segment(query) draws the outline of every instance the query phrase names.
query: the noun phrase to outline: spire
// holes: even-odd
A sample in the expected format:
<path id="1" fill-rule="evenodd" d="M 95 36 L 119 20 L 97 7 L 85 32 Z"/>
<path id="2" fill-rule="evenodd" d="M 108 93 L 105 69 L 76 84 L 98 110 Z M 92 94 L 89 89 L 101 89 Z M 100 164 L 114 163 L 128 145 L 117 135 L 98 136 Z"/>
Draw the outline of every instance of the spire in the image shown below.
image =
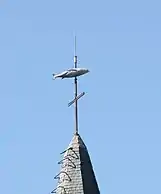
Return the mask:
<path id="1" fill-rule="evenodd" d="M 54 178 L 59 180 L 58 181 L 57 187 L 50 193 L 63 194 L 100 194 L 96 179 L 88 151 L 86 146 L 79 134 L 78 131 L 78 99 L 79 99 L 86 93 L 82 92 L 79 96 L 77 93 L 78 88 L 77 87 L 77 77 L 74 77 L 75 93 L 74 100 L 73 100 L 67 105 L 70 106 L 73 104 L 75 105 L 75 132 L 72 140 L 69 145 L 67 149 L 61 153 L 63 156 L 60 162 L 57 163 L 61 165 L 61 168 L 60 173 L 55 176 Z M 74 64 L 74 68 L 77 68 L 77 64 L 76 45 L 76 36 L 75 38 L 75 43 Z"/>
<path id="2" fill-rule="evenodd" d="M 88 151 L 87 148 L 79 134 L 77 133 L 78 134 L 74 134 L 74 136 L 67 149 L 63 152 L 60 154 L 64 154 L 62 160 L 58 163 L 61 164 L 61 169 L 60 173 L 56 176 L 55 175 L 55 179 L 58 179 L 58 183 L 57 188 L 50 193 L 63 194 L 100 194 L 96 179 Z"/>

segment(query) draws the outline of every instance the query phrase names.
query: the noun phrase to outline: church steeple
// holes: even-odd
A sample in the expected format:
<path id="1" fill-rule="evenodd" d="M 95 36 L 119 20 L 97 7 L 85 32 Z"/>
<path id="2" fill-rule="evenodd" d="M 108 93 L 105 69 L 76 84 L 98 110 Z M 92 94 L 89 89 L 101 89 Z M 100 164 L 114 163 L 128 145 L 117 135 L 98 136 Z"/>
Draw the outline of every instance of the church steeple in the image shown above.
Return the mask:
<path id="1" fill-rule="evenodd" d="M 62 160 L 57 164 L 61 164 L 61 169 L 59 174 L 54 177 L 59 180 L 58 181 L 57 187 L 50 193 L 63 194 L 100 194 L 100 193 L 96 179 L 92 165 L 88 151 L 86 146 L 79 134 L 78 131 L 78 99 L 82 97 L 85 93 L 84 92 L 77 96 L 77 77 L 74 77 L 75 93 L 75 98 L 67 105 L 70 106 L 75 103 L 75 132 L 73 138 L 68 147 L 65 151 L 61 153 L 63 156 Z M 75 49 L 74 64 L 74 68 L 77 68 L 76 44 L 76 38 L 75 41 Z"/>

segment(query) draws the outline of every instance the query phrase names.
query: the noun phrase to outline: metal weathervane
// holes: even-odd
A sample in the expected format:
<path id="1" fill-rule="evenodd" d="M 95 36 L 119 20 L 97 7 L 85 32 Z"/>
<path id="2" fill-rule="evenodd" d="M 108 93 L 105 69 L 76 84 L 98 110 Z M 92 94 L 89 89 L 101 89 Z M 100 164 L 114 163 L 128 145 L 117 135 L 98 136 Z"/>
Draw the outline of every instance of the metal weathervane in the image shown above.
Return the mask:
<path id="1" fill-rule="evenodd" d="M 73 100 L 72 101 L 68 103 L 68 107 L 70 107 L 73 103 L 75 106 L 75 132 L 78 133 L 78 101 L 81 97 L 85 95 L 85 92 L 82 92 L 82 93 L 78 95 L 78 84 L 77 77 L 87 73 L 90 71 L 86 68 L 79 68 L 77 67 L 77 63 L 76 46 L 76 36 L 75 36 L 74 57 L 74 68 L 71 68 L 67 70 L 62 72 L 62 73 L 55 74 L 55 73 L 52 74 L 53 76 L 54 81 L 57 78 L 62 78 L 60 79 L 69 78 L 74 78 L 75 91 L 75 95 Z"/>

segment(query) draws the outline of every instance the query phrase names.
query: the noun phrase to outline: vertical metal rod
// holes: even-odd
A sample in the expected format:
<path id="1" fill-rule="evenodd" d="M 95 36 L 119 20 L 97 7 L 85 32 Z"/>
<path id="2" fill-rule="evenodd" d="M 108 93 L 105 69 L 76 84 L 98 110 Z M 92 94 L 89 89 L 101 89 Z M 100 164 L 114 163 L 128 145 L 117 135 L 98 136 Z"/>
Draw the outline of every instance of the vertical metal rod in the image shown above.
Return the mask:
<path id="1" fill-rule="evenodd" d="M 75 129 L 76 135 L 78 132 L 78 104 L 76 99 L 75 101 Z M 74 63 L 74 67 L 77 68 L 77 63 L 76 48 L 76 35 L 75 37 L 75 50 Z M 77 88 L 78 90 L 77 85 L 77 78 L 76 76 L 74 80 L 75 88 L 75 100 L 77 97 Z"/>
<path id="2" fill-rule="evenodd" d="M 75 102 L 75 132 L 78 133 L 78 104 L 76 99 Z M 77 98 L 77 79 L 75 76 L 75 98 Z"/>

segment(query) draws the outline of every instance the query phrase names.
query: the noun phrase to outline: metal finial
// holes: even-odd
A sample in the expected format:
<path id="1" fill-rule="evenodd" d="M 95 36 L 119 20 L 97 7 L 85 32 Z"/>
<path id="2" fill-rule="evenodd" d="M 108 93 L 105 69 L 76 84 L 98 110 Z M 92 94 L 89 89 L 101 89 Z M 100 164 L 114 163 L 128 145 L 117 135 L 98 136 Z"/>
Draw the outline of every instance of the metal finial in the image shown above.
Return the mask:
<path id="1" fill-rule="evenodd" d="M 74 78 L 75 92 L 75 96 L 74 100 L 72 100 L 69 104 L 68 102 L 68 106 L 71 106 L 73 103 L 75 106 L 75 133 L 78 134 L 78 101 L 83 95 L 84 97 L 85 92 L 80 93 L 82 94 L 76 95 L 78 94 L 78 90 L 77 77 Z M 75 37 L 74 52 L 74 67 L 77 68 L 77 62 L 76 47 L 76 35 Z"/>
<path id="2" fill-rule="evenodd" d="M 82 94 L 77 95 L 78 91 L 77 93 L 78 88 L 77 83 L 77 77 L 87 73 L 89 72 L 89 70 L 85 68 L 77 68 L 77 63 L 76 46 L 76 37 L 75 35 L 74 48 L 74 68 L 68 69 L 68 70 L 61 73 L 56 74 L 54 73 L 52 74 L 53 76 L 54 81 L 57 78 L 62 78 L 60 79 L 69 78 L 74 78 L 75 92 L 75 96 L 73 100 L 69 103 L 68 102 L 68 106 L 71 106 L 73 103 L 75 106 L 75 133 L 78 134 L 78 101 L 83 95 L 84 97 L 85 92 L 80 93 Z"/>

